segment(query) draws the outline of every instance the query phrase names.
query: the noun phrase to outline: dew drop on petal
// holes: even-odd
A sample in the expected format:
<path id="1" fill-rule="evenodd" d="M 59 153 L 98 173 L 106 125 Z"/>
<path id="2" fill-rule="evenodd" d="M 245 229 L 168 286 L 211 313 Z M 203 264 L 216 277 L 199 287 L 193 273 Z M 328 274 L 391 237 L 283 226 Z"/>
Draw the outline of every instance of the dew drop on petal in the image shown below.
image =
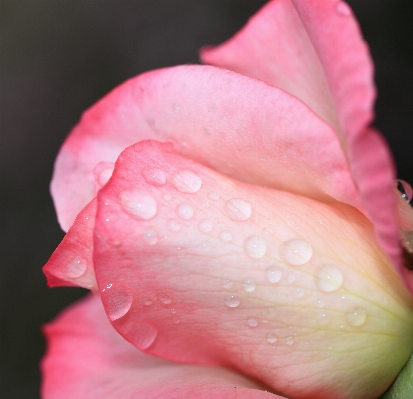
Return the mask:
<path id="1" fill-rule="evenodd" d="M 113 166 L 112 168 L 107 168 L 102 170 L 98 175 L 97 180 L 99 185 L 102 186 L 103 186 L 108 182 L 112 175 L 114 170 Z"/>
<path id="2" fill-rule="evenodd" d="M 226 214 L 230 219 L 240 221 L 244 221 L 249 219 L 251 215 L 252 210 L 251 209 L 251 205 L 246 201 L 242 199 L 238 198 L 232 198 L 225 203 L 224 208 Z"/>
<path id="3" fill-rule="evenodd" d="M 336 12 L 342 16 L 346 16 L 346 17 L 351 15 L 351 9 L 349 5 L 345 2 L 340 0 L 336 5 Z"/>
<path id="4" fill-rule="evenodd" d="M 132 303 L 133 298 L 130 290 L 123 286 L 116 286 L 109 283 L 102 291 L 102 295 L 101 295 L 105 305 L 105 308 L 109 318 L 114 321 L 124 316 L 130 310 Z"/>
<path id="5" fill-rule="evenodd" d="M 242 281 L 242 285 L 245 292 L 251 292 L 255 291 L 256 286 L 254 280 L 250 278 L 247 278 Z"/>
<path id="6" fill-rule="evenodd" d="M 163 194 L 162 197 L 163 199 L 167 201 L 171 200 L 171 195 L 166 193 L 167 194 Z"/>
<path id="7" fill-rule="evenodd" d="M 366 322 L 367 316 L 366 312 L 365 310 L 361 308 L 355 307 L 347 312 L 346 317 L 347 322 L 352 326 L 356 327 L 360 327 L 361 326 Z"/>
<path id="8" fill-rule="evenodd" d="M 211 220 L 207 219 L 204 219 L 199 222 L 198 227 L 201 232 L 208 233 L 212 231 L 213 229 L 213 223 Z"/>
<path id="9" fill-rule="evenodd" d="M 287 276 L 287 282 L 291 284 L 292 282 L 293 284 L 296 278 L 294 274 L 293 273 L 289 273 Z"/>
<path id="10" fill-rule="evenodd" d="M 174 219 L 168 219 L 166 225 L 169 231 L 170 230 L 172 232 L 178 232 L 180 229 L 180 225 L 178 221 Z"/>
<path id="11" fill-rule="evenodd" d="M 273 344 L 277 341 L 277 337 L 274 333 L 268 332 L 266 335 L 266 339 L 269 343 Z"/>
<path id="12" fill-rule="evenodd" d="M 233 295 L 227 295 L 225 298 L 225 302 L 226 306 L 230 307 L 231 308 L 235 308 L 239 306 L 241 301 L 240 300 L 239 298 Z"/>
<path id="13" fill-rule="evenodd" d="M 227 279 L 225 280 L 224 280 L 222 284 L 223 288 L 229 289 L 232 288 L 233 284 L 233 282 L 231 280 Z"/>
<path id="14" fill-rule="evenodd" d="M 314 303 L 314 307 L 318 308 L 322 308 L 326 305 L 325 304 L 322 300 L 315 300 Z"/>
<path id="15" fill-rule="evenodd" d="M 273 284 L 277 283 L 281 280 L 282 276 L 282 271 L 280 268 L 276 267 L 270 267 L 265 271 L 266 278 L 268 282 Z"/>
<path id="16" fill-rule="evenodd" d="M 139 349 L 143 351 L 149 348 L 155 341 L 157 337 L 158 332 L 157 328 L 150 323 L 146 321 L 139 321 L 133 335 L 131 336 L 131 340 L 132 344 L 136 346 Z"/>
<path id="17" fill-rule="evenodd" d="M 142 169 L 141 173 L 146 182 L 151 185 L 156 186 L 161 186 L 165 184 L 166 182 L 166 176 L 164 172 L 160 169 L 155 167 L 148 167 L 150 168 L 146 168 Z"/>
<path id="18" fill-rule="evenodd" d="M 172 303 L 172 300 L 169 298 L 165 296 L 160 296 L 159 299 L 163 304 L 168 305 Z"/>
<path id="19" fill-rule="evenodd" d="M 293 295 L 296 299 L 300 299 L 304 297 L 305 294 L 303 289 L 297 288 L 296 287 L 293 291 Z"/>
<path id="20" fill-rule="evenodd" d="M 411 185 L 407 182 L 403 180 L 399 179 L 396 182 L 397 188 L 399 191 L 401 196 L 406 202 L 410 203 L 413 197 L 413 189 Z"/>
<path id="21" fill-rule="evenodd" d="M 193 170 L 184 169 L 175 173 L 172 177 L 171 181 L 177 190 L 183 193 L 194 193 L 200 190 L 202 184 L 202 180 Z"/>
<path id="22" fill-rule="evenodd" d="M 145 306 L 149 306 L 153 303 L 152 300 L 151 300 L 147 298 L 146 297 L 143 302 Z"/>
<path id="23" fill-rule="evenodd" d="M 155 245 L 158 241 L 158 235 L 155 229 L 151 227 L 147 227 L 149 228 L 145 228 L 142 233 L 142 238 L 144 242 L 148 245 Z"/>
<path id="24" fill-rule="evenodd" d="M 264 240 L 260 237 L 258 236 L 250 236 L 245 240 L 244 245 L 244 249 L 248 256 L 256 259 L 261 258 L 265 255 L 266 251 L 266 244 Z"/>
<path id="25" fill-rule="evenodd" d="M 157 204 L 155 199 L 151 196 L 144 192 L 137 190 L 129 190 L 127 191 L 123 191 L 120 196 L 122 207 L 128 214 L 140 220 L 148 220 L 152 218 L 156 215 L 157 211 Z"/>
<path id="26" fill-rule="evenodd" d="M 87 267 L 87 261 L 85 258 L 81 257 L 77 257 L 68 263 L 67 266 L 66 276 L 69 278 L 76 278 L 80 277 L 85 274 Z"/>
<path id="27" fill-rule="evenodd" d="M 232 240 L 232 234 L 228 231 L 222 231 L 219 235 L 219 237 L 222 241 L 229 242 Z"/>
<path id="28" fill-rule="evenodd" d="M 184 203 L 180 203 L 176 208 L 176 212 L 178 216 L 179 217 L 184 220 L 189 220 L 193 217 L 194 211 L 191 205 Z"/>
<path id="29" fill-rule="evenodd" d="M 294 338 L 292 336 L 289 336 L 285 337 L 285 343 L 288 345 L 292 345 L 294 342 Z"/>
<path id="30" fill-rule="evenodd" d="M 318 268 L 315 278 L 316 284 L 320 291 L 325 292 L 332 292 L 338 290 L 342 286 L 343 282 L 343 275 L 341 271 L 335 266 L 329 264 L 325 264 Z"/>
<path id="31" fill-rule="evenodd" d="M 213 201 L 216 201 L 220 199 L 220 195 L 216 192 L 211 192 L 208 194 L 208 198 Z"/>
<path id="32" fill-rule="evenodd" d="M 247 320 L 247 325 L 251 327 L 256 327 L 258 324 L 258 320 L 256 318 L 252 317 L 248 317 Z"/>
<path id="33" fill-rule="evenodd" d="M 281 246 L 280 252 L 285 261 L 291 265 L 296 266 L 302 265 L 308 262 L 311 258 L 313 254 L 313 250 L 311 245 L 307 241 L 300 239 L 292 239 L 283 243 Z"/>
<path id="34" fill-rule="evenodd" d="M 319 313 L 316 317 L 317 321 L 320 326 L 324 326 L 328 324 L 330 320 L 330 319 L 327 313 Z"/>

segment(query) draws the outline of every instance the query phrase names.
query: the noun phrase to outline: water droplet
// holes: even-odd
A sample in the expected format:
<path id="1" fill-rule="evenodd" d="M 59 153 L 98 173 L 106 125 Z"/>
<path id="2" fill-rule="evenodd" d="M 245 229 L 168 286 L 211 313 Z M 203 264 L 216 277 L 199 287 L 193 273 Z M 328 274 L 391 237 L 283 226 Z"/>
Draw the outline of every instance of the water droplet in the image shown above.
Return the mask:
<path id="1" fill-rule="evenodd" d="M 335 266 L 328 264 L 320 266 L 316 273 L 316 284 L 319 289 L 323 292 L 332 292 L 338 290 L 342 286 L 343 282 L 343 275 L 341 271 Z"/>
<path id="2" fill-rule="evenodd" d="M 399 191 L 402 198 L 409 204 L 413 197 L 413 189 L 411 185 L 407 182 L 403 180 L 399 179 L 396 182 L 397 188 Z"/>
<path id="3" fill-rule="evenodd" d="M 288 345 L 292 345 L 294 342 L 294 338 L 292 336 L 289 336 L 285 337 L 285 343 Z"/>
<path id="4" fill-rule="evenodd" d="M 173 110 L 176 114 L 177 113 L 180 111 L 180 107 L 179 104 L 175 103 L 173 105 Z"/>
<path id="5" fill-rule="evenodd" d="M 315 300 L 314 302 L 314 306 L 317 308 L 322 308 L 326 305 L 325 304 L 322 300 Z"/>
<path id="6" fill-rule="evenodd" d="M 151 185 L 156 186 L 161 186 L 165 184 L 166 182 L 166 176 L 164 172 L 160 169 L 155 167 L 148 167 L 150 168 L 146 168 L 142 169 L 141 173 L 146 182 Z"/>
<path id="7" fill-rule="evenodd" d="M 251 205 L 246 201 L 242 199 L 238 198 L 232 198 L 226 202 L 224 208 L 225 212 L 230 219 L 240 221 L 244 221 L 249 219 L 251 215 L 252 210 L 251 209 Z"/>
<path id="8" fill-rule="evenodd" d="M 87 261 L 85 258 L 81 257 L 77 257 L 68 263 L 67 267 L 66 276 L 69 278 L 76 278 L 80 277 L 85 274 L 87 267 Z"/>
<path id="9" fill-rule="evenodd" d="M 165 296 L 160 296 L 159 299 L 163 304 L 168 305 L 172 303 L 171 299 Z"/>
<path id="10" fill-rule="evenodd" d="M 207 219 L 204 219 L 200 221 L 198 227 L 201 232 L 208 233 L 212 231 L 213 229 L 213 223 L 211 220 Z"/>
<path id="11" fill-rule="evenodd" d="M 329 316 L 325 313 L 319 313 L 316 317 L 317 321 L 319 325 L 324 326 L 328 324 L 330 320 Z"/>
<path id="12" fill-rule="evenodd" d="M 230 307 L 231 308 L 235 308 L 239 306 L 240 304 L 240 299 L 237 297 L 233 295 L 229 295 L 225 297 L 225 302 L 226 306 Z"/>
<path id="13" fill-rule="evenodd" d="M 266 334 L 266 338 L 269 343 L 274 344 L 277 340 L 277 339 L 276 335 L 270 332 L 269 332 Z"/>
<path id="14" fill-rule="evenodd" d="M 270 267 L 265 271 L 266 278 L 268 282 L 273 284 L 277 283 L 281 280 L 282 276 L 282 270 L 277 267 Z"/>
<path id="15" fill-rule="evenodd" d="M 297 288 L 293 290 L 293 295 L 296 299 L 300 299 L 304 297 L 305 294 L 303 289 Z"/>
<path id="16" fill-rule="evenodd" d="M 363 325 L 366 321 L 367 315 L 365 310 L 361 308 L 355 307 L 347 312 L 346 317 L 347 322 L 352 326 L 358 327 Z"/>
<path id="17" fill-rule="evenodd" d="M 243 288 L 245 292 L 251 292 L 255 291 L 256 286 L 254 280 L 249 278 L 245 278 L 242 283 Z"/>
<path id="18" fill-rule="evenodd" d="M 229 242 L 232 240 L 232 234 L 228 231 L 222 231 L 219 235 L 219 237 L 222 241 Z"/>
<path id="19" fill-rule="evenodd" d="M 176 212 L 178 216 L 179 217 L 184 220 L 190 220 L 193 216 L 194 212 L 192 206 L 188 204 L 184 203 L 180 204 L 176 207 Z"/>
<path id="20" fill-rule="evenodd" d="M 147 299 L 144 299 L 143 303 L 145 304 L 143 305 L 149 306 L 153 303 L 152 300 L 145 298 Z"/>
<path id="21" fill-rule="evenodd" d="M 311 246 L 307 241 L 299 239 L 292 239 L 283 243 L 280 250 L 281 255 L 285 260 L 285 261 L 291 265 L 296 266 L 302 265 L 308 262 L 311 258 L 313 254 L 313 250 Z"/>
<path id="22" fill-rule="evenodd" d="M 177 311 L 175 309 L 171 309 L 171 314 L 176 314 Z"/>
<path id="23" fill-rule="evenodd" d="M 231 280 L 225 279 L 227 280 L 224 280 L 222 284 L 223 288 L 229 289 L 232 288 L 233 284 Z"/>
<path id="24" fill-rule="evenodd" d="M 180 229 L 180 225 L 177 220 L 173 219 L 168 219 L 166 225 L 168 229 L 169 230 L 173 232 L 178 232 Z"/>
<path id="25" fill-rule="evenodd" d="M 256 259 L 261 258 L 265 255 L 266 251 L 266 244 L 264 240 L 260 237 L 258 236 L 250 236 L 245 240 L 244 244 L 244 248 L 248 256 L 249 256 Z"/>
<path id="26" fill-rule="evenodd" d="M 113 167 L 104 169 L 98 174 L 97 181 L 100 186 L 104 186 L 109 180 L 111 177 L 113 173 L 114 169 Z"/>
<path id="27" fill-rule="evenodd" d="M 123 286 L 115 286 L 112 284 L 108 284 L 102 291 L 102 298 L 105 305 L 105 308 L 109 318 L 114 321 L 122 317 L 130 310 L 132 303 L 133 298 L 130 290 Z"/>
<path id="28" fill-rule="evenodd" d="M 156 327 L 150 323 L 146 321 L 139 321 L 135 330 L 133 335 L 131 337 L 131 342 L 139 349 L 143 351 L 149 348 L 153 344 L 156 339 L 158 333 Z"/>
<path id="29" fill-rule="evenodd" d="M 258 324 L 258 320 L 256 318 L 252 317 L 248 317 L 247 321 L 247 325 L 251 327 L 256 327 Z"/>
<path id="30" fill-rule="evenodd" d="M 343 16 L 350 16 L 351 14 L 351 9 L 349 5 L 343 1 L 340 0 L 336 5 L 336 9 L 337 13 Z"/>
<path id="31" fill-rule="evenodd" d="M 179 324 L 180 322 L 179 316 L 178 318 L 176 315 L 173 319 L 173 323 L 175 324 Z"/>
<path id="32" fill-rule="evenodd" d="M 150 227 L 148 227 L 144 229 L 142 233 L 142 238 L 144 242 L 148 245 L 155 245 L 158 241 L 158 235 L 154 228 Z"/>
<path id="33" fill-rule="evenodd" d="M 218 193 L 214 192 L 210 192 L 208 195 L 208 198 L 213 201 L 216 201 L 220 199 L 220 195 Z"/>
<path id="34" fill-rule="evenodd" d="M 146 193 L 136 190 L 129 190 L 121 193 L 120 197 L 122 206 L 125 211 L 130 215 L 140 220 L 148 220 L 152 218 L 156 215 L 157 209 L 157 204 L 155 199 L 151 196 Z"/>
<path id="35" fill-rule="evenodd" d="M 171 195 L 169 194 L 164 194 L 163 193 L 162 198 L 167 201 L 171 200 Z"/>
<path id="36" fill-rule="evenodd" d="M 179 192 L 186 193 L 194 193 L 200 190 L 202 184 L 202 180 L 193 170 L 184 169 L 175 173 L 172 177 L 172 183 Z"/>
<path id="37" fill-rule="evenodd" d="M 294 274 L 293 273 L 289 273 L 287 276 L 287 282 L 291 284 L 292 283 L 294 282 L 296 278 Z"/>

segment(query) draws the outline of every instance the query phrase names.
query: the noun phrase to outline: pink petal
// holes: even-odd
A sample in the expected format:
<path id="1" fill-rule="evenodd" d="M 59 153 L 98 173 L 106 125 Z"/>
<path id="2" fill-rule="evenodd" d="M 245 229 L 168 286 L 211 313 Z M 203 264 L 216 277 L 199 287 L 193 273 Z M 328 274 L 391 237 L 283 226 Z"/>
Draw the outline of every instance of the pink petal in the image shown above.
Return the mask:
<path id="1" fill-rule="evenodd" d="M 412 299 L 374 241 L 371 223 L 353 207 L 340 203 L 326 204 L 296 194 L 252 185 L 231 179 L 174 152 L 169 145 L 146 141 L 127 148 L 119 157 L 111 180 L 99 191 L 94 247 L 95 272 L 105 309 L 114 327 L 128 340 L 143 351 L 179 362 L 229 366 L 255 377 L 289 397 L 302 399 L 315 397 L 356 398 L 376 397 L 390 385 L 413 349 Z"/>
<path id="2" fill-rule="evenodd" d="M 152 399 L 172 399 L 193 398 L 208 399 L 212 398 L 223 399 L 276 399 L 281 397 L 261 390 L 262 386 L 241 375 L 224 369 L 175 364 L 143 354 L 118 335 L 109 324 L 104 314 L 99 297 L 90 296 L 67 309 L 54 321 L 46 326 L 44 330 L 48 343 L 48 350 L 41 367 L 43 372 L 42 391 L 42 399 L 90 399 L 94 398 L 117 399 L 121 398 Z"/>
<path id="3" fill-rule="evenodd" d="M 93 264 L 93 232 L 95 220 L 96 208 L 96 199 L 94 199 L 80 212 L 71 228 L 43 268 L 43 271 L 46 276 L 49 286 L 53 287 L 60 286 L 79 286 L 96 291 L 97 286 Z"/>
<path id="4" fill-rule="evenodd" d="M 182 66 L 147 73 L 131 80 L 120 86 L 86 112 L 63 146 L 56 162 L 52 186 L 52 191 L 60 222 L 64 229 L 70 227 L 76 215 L 95 195 L 95 187 L 93 171 L 98 163 L 115 161 L 122 149 L 138 141 L 152 138 L 161 141 L 173 141 L 176 150 L 182 154 L 228 175 L 245 181 L 279 188 L 328 201 L 332 198 L 358 205 L 355 188 L 344 153 L 335 132 L 307 108 L 302 102 L 283 91 L 256 80 L 229 71 L 207 66 Z"/>

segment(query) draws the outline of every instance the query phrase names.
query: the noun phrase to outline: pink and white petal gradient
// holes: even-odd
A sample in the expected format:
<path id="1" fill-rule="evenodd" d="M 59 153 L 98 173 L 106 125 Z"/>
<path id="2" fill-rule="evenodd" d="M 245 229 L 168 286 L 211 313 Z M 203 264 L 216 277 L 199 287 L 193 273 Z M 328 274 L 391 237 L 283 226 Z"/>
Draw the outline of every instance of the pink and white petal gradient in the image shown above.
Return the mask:
<path id="1" fill-rule="evenodd" d="M 68 308 L 54 321 L 45 326 L 44 331 L 48 341 L 47 355 L 41 366 L 44 377 L 42 384 L 42 398 L 47 399 L 87 399 L 94 398 L 117 399 L 123 398 L 138 399 L 178 399 L 195 397 L 201 399 L 283 399 L 279 396 L 264 391 L 265 387 L 247 377 L 225 369 L 176 364 L 147 355 L 139 351 L 116 333 L 110 325 L 104 313 L 100 299 L 91 295 Z"/>

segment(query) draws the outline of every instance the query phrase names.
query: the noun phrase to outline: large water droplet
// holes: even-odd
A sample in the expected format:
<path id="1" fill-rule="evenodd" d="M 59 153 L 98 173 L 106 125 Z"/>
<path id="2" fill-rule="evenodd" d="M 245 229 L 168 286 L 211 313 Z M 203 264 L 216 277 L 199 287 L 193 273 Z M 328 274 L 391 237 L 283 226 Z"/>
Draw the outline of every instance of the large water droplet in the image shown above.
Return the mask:
<path id="1" fill-rule="evenodd" d="M 136 327 L 134 333 L 131 337 L 132 343 L 138 348 L 143 351 L 149 348 L 154 342 L 157 336 L 158 332 L 155 326 L 150 323 L 146 321 L 140 321 L 136 323 Z"/>
<path id="2" fill-rule="evenodd" d="M 220 231 L 219 237 L 222 241 L 229 242 L 232 240 L 232 234 L 230 232 L 226 231 L 222 231 L 221 233 Z"/>
<path id="3" fill-rule="evenodd" d="M 172 177 L 172 183 L 176 189 L 183 193 L 194 193 L 200 190 L 202 184 L 202 180 L 193 170 L 184 169 L 175 173 Z"/>
<path id="4" fill-rule="evenodd" d="M 242 283 L 243 288 L 245 292 L 251 292 L 255 291 L 256 286 L 254 280 L 250 278 L 245 278 Z"/>
<path id="5" fill-rule="evenodd" d="M 144 242 L 148 245 L 155 245 L 158 241 L 158 235 L 155 229 L 151 227 L 147 227 L 149 228 L 144 229 L 142 233 L 142 238 Z"/>
<path id="6" fill-rule="evenodd" d="M 144 168 L 141 173 L 147 183 L 154 186 L 161 186 L 165 184 L 166 182 L 166 176 L 164 172 L 160 169 L 155 167 L 147 167 L 149 168 Z"/>
<path id="7" fill-rule="evenodd" d="M 225 298 L 225 302 L 226 306 L 230 307 L 231 308 L 235 308 L 239 306 L 240 304 L 240 299 L 237 297 L 233 295 L 227 295 Z"/>
<path id="8" fill-rule="evenodd" d="M 338 290 L 342 286 L 343 282 L 343 275 L 341 271 L 335 266 L 328 264 L 320 266 L 316 273 L 316 284 L 319 289 L 323 292 L 332 292 Z"/>
<path id="9" fill-rule="evenodd" d="M 157 204 L 155 199 L 151 196 L 144 192 L 137 190 L 130 190 L 124 191 L 120 194 L 121 203 L 124 210 L 130 215 L 140 220 L 148 220 L 152 218 L 156 215 L 157 209 Z"/>
<path id="10" fill-rule="evenodd" d="M 109 318 L 114 321 L 122 317 L 130 310 L 132 303 L 133 298 L 130 290 L 123 286 L 116 286 L 112 284 L 108 284 L 102 291 L 102 295 L 101 295 L 105 305 L 105 308 Z"/>
<path id="11" fill-rule="evenodd" d="M 343 16 L 350 16 L 351 14 L 351 9 L 349 5 L 343 1 L 340 0 L 336 5 L 336 9 L 337 13 Z"/>
<path id="12" fill-rule="evenodd" d="M 242 199 L 238 198 L 232 198 L 225 203 L 224 210 L 228 217 L 234 220 L 240 221 L 244 221 L 249 219 L 252 211 L 251 206 L 248 202 Z"/>
<path id="13" fill-rule="evenodd" d="M 213 223 L 211 220 L 207 219 L 204 219 L 200 221 L 198 227 L 201 232 L 208 233 L 212 231 L 213 229 Z"/>
<path id="14" fill-rule="evenodd" d="M 366 321 L 367 317 L 366 311 L 365 310 L 361 308 L 355 307 L 347 312 L 346 317 L 347 322 L 352 326 L 359 327 L 363 325 Z"/>
<path id="15" fill-rule="evenodd" d="M 169 231 L 170 230 L 172 232 L 178 232 L 180 229 L 180 225 L 178 221 L 174 219 L 168 219 L 166 225 Z"/>
<path id="16" fill-rule="evenodd" d="M 184 203 L 180 204 L 176 207 L 176 212 L 178 216 L 179 217 L 184 220 L 189 220 L 193 217 L 194 211 L 191 205 Z"/>
<path id="17" fill-rule="evenodd" d="M 292 336 L 289 336 L 285 337 L 285 343 L 288 345 L 292 345 L 294 342 L 294 338 Z"/>
<path id="18" fill-rule="evenodd" d="M 311 258 L 313 254 L 313 250 L 311 245 L 307 241 L 300 239 L 292 239 L 283 243 L 280 250 L 281 255 L 287 263 L 291 265 L 296 266 L 302 265 L 308 262 Z"/>
<path id="19" fill-rule="evenodd" d="M 113 166 L 112 168 L 108 168 L 104 169 L 98 174 L 97 181 L 100 186 L 103 186 L 108 182 L 112 175 L 114 170 Z"/>
<path id="20" fill-rule="evenodd" d="M 281 280 L 282 276 L 282 271 L 280 268 L 273 266 L 267 269 L 265 273 L 267 281 L 273 284 L 276 283 L 277 283 Z"/>
<path id="21" fill-rule="evenodd" d="M 85 274 L 87 267 L 87 261 L 85 258 L 81 257 L 77 257 L 68 263 L 67 266 L 66 276 L 69 278 L 76 278 L 80 277 Z"/>
<path id="22" fill-rule="evenodd" d="M 256 327 L 258 324 L 258 320 L 256 318 L 252 317 L 248 317 L 247 320 L 247 325 L 251 327 Z"/>
<path id="23" fill-rule="evenodd" d="M 257 258 L 255 259 L 261 258 L 265 255 L 266 251 L 266 244 L 264 240 L 260 237 L 258 236 L 250 236 L 245 240 L 244 245 L 245 252 L 252 258 Z"/>
<path id="24" fill-rule="evenodd" d="M 273 333 L 269 332 L 266 334 L 266 338 L 269 343 L 274 344 L 277 340 L 277 336 Z"/>

